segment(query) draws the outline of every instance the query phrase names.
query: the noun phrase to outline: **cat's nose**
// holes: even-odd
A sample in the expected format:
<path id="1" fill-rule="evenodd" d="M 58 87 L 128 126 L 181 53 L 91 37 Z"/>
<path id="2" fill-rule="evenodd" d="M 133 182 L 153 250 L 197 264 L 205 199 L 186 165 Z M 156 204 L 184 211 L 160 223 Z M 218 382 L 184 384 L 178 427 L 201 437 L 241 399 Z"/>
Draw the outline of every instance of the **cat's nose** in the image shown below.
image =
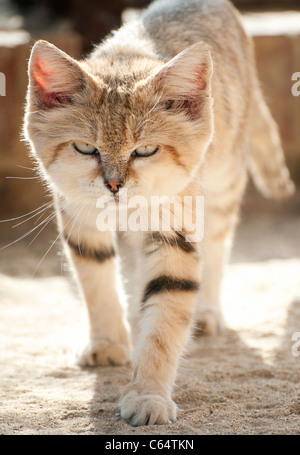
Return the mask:
<path id="1" fill-rule="evenodd" d="M 108 189 L 114 194 L 116 194 L 119 190 L 122 186 L 123 188 L 124 182 L 121 180 L 109 180 L 104 182 Z"/>

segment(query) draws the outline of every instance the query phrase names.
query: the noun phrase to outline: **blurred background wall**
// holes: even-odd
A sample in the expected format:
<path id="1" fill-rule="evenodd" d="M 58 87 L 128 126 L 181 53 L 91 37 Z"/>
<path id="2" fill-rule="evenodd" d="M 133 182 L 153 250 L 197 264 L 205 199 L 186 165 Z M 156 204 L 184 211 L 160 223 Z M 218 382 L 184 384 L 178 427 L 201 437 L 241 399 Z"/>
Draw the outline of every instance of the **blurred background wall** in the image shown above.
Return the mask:
<path id="1" fill-rule="evenodd" d="M 33 164 L 29 158 L 25 143 L 21 141 L 22 122 L 27 81 L 27 65 L 31 46 L 36 39 L 45 39 L 51 42 L 75 58 L 81 58 L 112 29 L 120 26 L 128 8 L 142 8 L 151 2 L 144 0 L 0 0 L 0 72 L 6 75 L 6 96 L 0 96 L 0 219 L 20 215 L 39 206 L 44 200 L 45 194 L 39 181 L 34 177 Z M 296 72 L 300 72 L 300 0 L 237 0 L 232 2 L 242 11 L 246 26 L 254 38 L 256 50 L 259 75 L 266 98 L 280 129 L 289 167 L 296 182 L 300 184 L 300 97 L 292 96 L 292 75 Z M 21 177 L 17 179 L 9 177 Z"/>

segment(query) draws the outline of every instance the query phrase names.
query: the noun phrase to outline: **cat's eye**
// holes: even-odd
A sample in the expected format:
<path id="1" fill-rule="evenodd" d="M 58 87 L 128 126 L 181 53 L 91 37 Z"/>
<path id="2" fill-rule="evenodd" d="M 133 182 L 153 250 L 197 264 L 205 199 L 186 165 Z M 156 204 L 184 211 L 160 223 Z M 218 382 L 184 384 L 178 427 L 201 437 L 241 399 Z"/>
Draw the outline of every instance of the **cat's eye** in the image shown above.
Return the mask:
<path id="1" fill-rule="evenodd" d="M 167 110 L 171 109 L 172 106 L 174 102 L 173 100 L 168 100 L 168 101 L 164 103 L 164 108 Z"/>
<path id="2" fill-rule="evenodd" d="M 73 146 L 76 151 L 83 154 L 88 155 L 92 155 L 99 154 L 98 150 L 92 145 L 87 143 L 81 142 L 75 142 L 77 143 L 73 143 Z"/>
<path id="3" fill-rule="evenodd" d="M 132 152 L 132 156 L 141 157 L 147 157 L 153 155 L 158 151 L 158 147 L 156 146 L 143 146 L 139 147 Z"/>

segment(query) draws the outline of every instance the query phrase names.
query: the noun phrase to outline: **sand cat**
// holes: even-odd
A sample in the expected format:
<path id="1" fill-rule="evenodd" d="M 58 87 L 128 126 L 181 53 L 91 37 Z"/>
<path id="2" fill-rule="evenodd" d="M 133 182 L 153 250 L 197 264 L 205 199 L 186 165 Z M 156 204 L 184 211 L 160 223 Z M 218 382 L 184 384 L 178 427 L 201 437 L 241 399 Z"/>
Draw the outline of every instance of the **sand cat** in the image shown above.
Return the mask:
<path id="1" fill-rule="evenodd" d="M 282 198 L 293 193 L 293 185 L 286 167 L 277 128 L 264 101 L 257 78 L 252 41 L 244 31 L 239 14 L 228 0 L 157 0 L 137 20 L 125 25 L 102 42 L 88 58 L 77 61 L 47 42 L 39 40 L 33 47 L 29 65 L 29 82 L 25 123 L 25 133 L 44 179 L 53 193 L 61 235 L 87 305 L 90 323 L 90 343 L 83 351 L 80 362 L 89 365 L 124 364 L 132 358 L 132 380 L 122 394 L 119 405 L 121 417 L 132 425 L 163 424 L 176 420 L 176 406 L 171 396 L 179 360 L 194 326 L 199 324 L 206 333 L 215 333 L 222 325 L 219 303 L 222 272 L 234 230 L 249 171 L 258 187 L 266 197 Z M 131 356 L 131 340 L 117 284 L 118 257 L 120 253 L 125 257 L 123 267 L 129 280 L 127 292 L 136 310 L 133 352 Z M 109 229 L 101 229 L 101 210 L 105 210 L 103 200 L 114 210 L 121 211 L 128 200 L 127 218 L 136 229 Z M 141 217 L 150 215 L 152 198 L 164 199 L 170 211 L 170 222 L 161 227 L 160 211 L 157 220 L 146 229 L 138 229 L 137 208 Z M 204 197 L 204 235 L 201 241 L 189 226 L 197 227 L 196 197 Z M 191 223 L 185 226 L 179 213 L 188 198 L 190 202 Z M 175 198 L 178 204 L 168 205 L 168 198 Z M 136 205 L 139 197 L 143 198 L 144 204 Z"/>

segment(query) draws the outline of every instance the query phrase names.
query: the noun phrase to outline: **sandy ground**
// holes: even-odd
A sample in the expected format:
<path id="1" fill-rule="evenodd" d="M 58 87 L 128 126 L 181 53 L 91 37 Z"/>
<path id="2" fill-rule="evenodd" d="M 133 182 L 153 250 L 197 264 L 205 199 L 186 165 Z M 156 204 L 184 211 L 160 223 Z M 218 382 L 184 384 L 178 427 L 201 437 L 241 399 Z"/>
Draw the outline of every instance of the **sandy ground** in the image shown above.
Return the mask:
<path id="1" fill-rule="evenodd" d="M 201 336 L 194 339 L 188 354 L 181 364 L 174 396 L 179 409 L 177 422 L 171 425 L 133 428 L 121 421 L 117 411 L 118 398 L 122 388 L 130 379 L 130 367 L 113 367 L 82 369 L 73 364 L 75 352 L 86 337 L 87 329 L 86 313 L 63 269 L 63 259 L 58 254 L 58 248 L 53 247 L 38 267 L 39 262 L 55 237 L 53 230 L 49 230 L 28 246 L 29 241 L 21 241 L 1 251 L 0 284 L 0 434 L 163 434 L 167 435 L 218 434 L 300 434 L 300 351 L 292 340 L 293 333 L 300 332 L 300 196 L 291 205 L 279 206 L 263 202 L 254 210 L 249 202 L 238 230 L 231 260 L 226 270 L 223 291 L 223 308 L 227 326 L 223 334 L 214 338 Z M 18 237 L 15 230 L 2 225 L 1 246 Z M 23 224 L 21 232 L 27 232 Z"/>

